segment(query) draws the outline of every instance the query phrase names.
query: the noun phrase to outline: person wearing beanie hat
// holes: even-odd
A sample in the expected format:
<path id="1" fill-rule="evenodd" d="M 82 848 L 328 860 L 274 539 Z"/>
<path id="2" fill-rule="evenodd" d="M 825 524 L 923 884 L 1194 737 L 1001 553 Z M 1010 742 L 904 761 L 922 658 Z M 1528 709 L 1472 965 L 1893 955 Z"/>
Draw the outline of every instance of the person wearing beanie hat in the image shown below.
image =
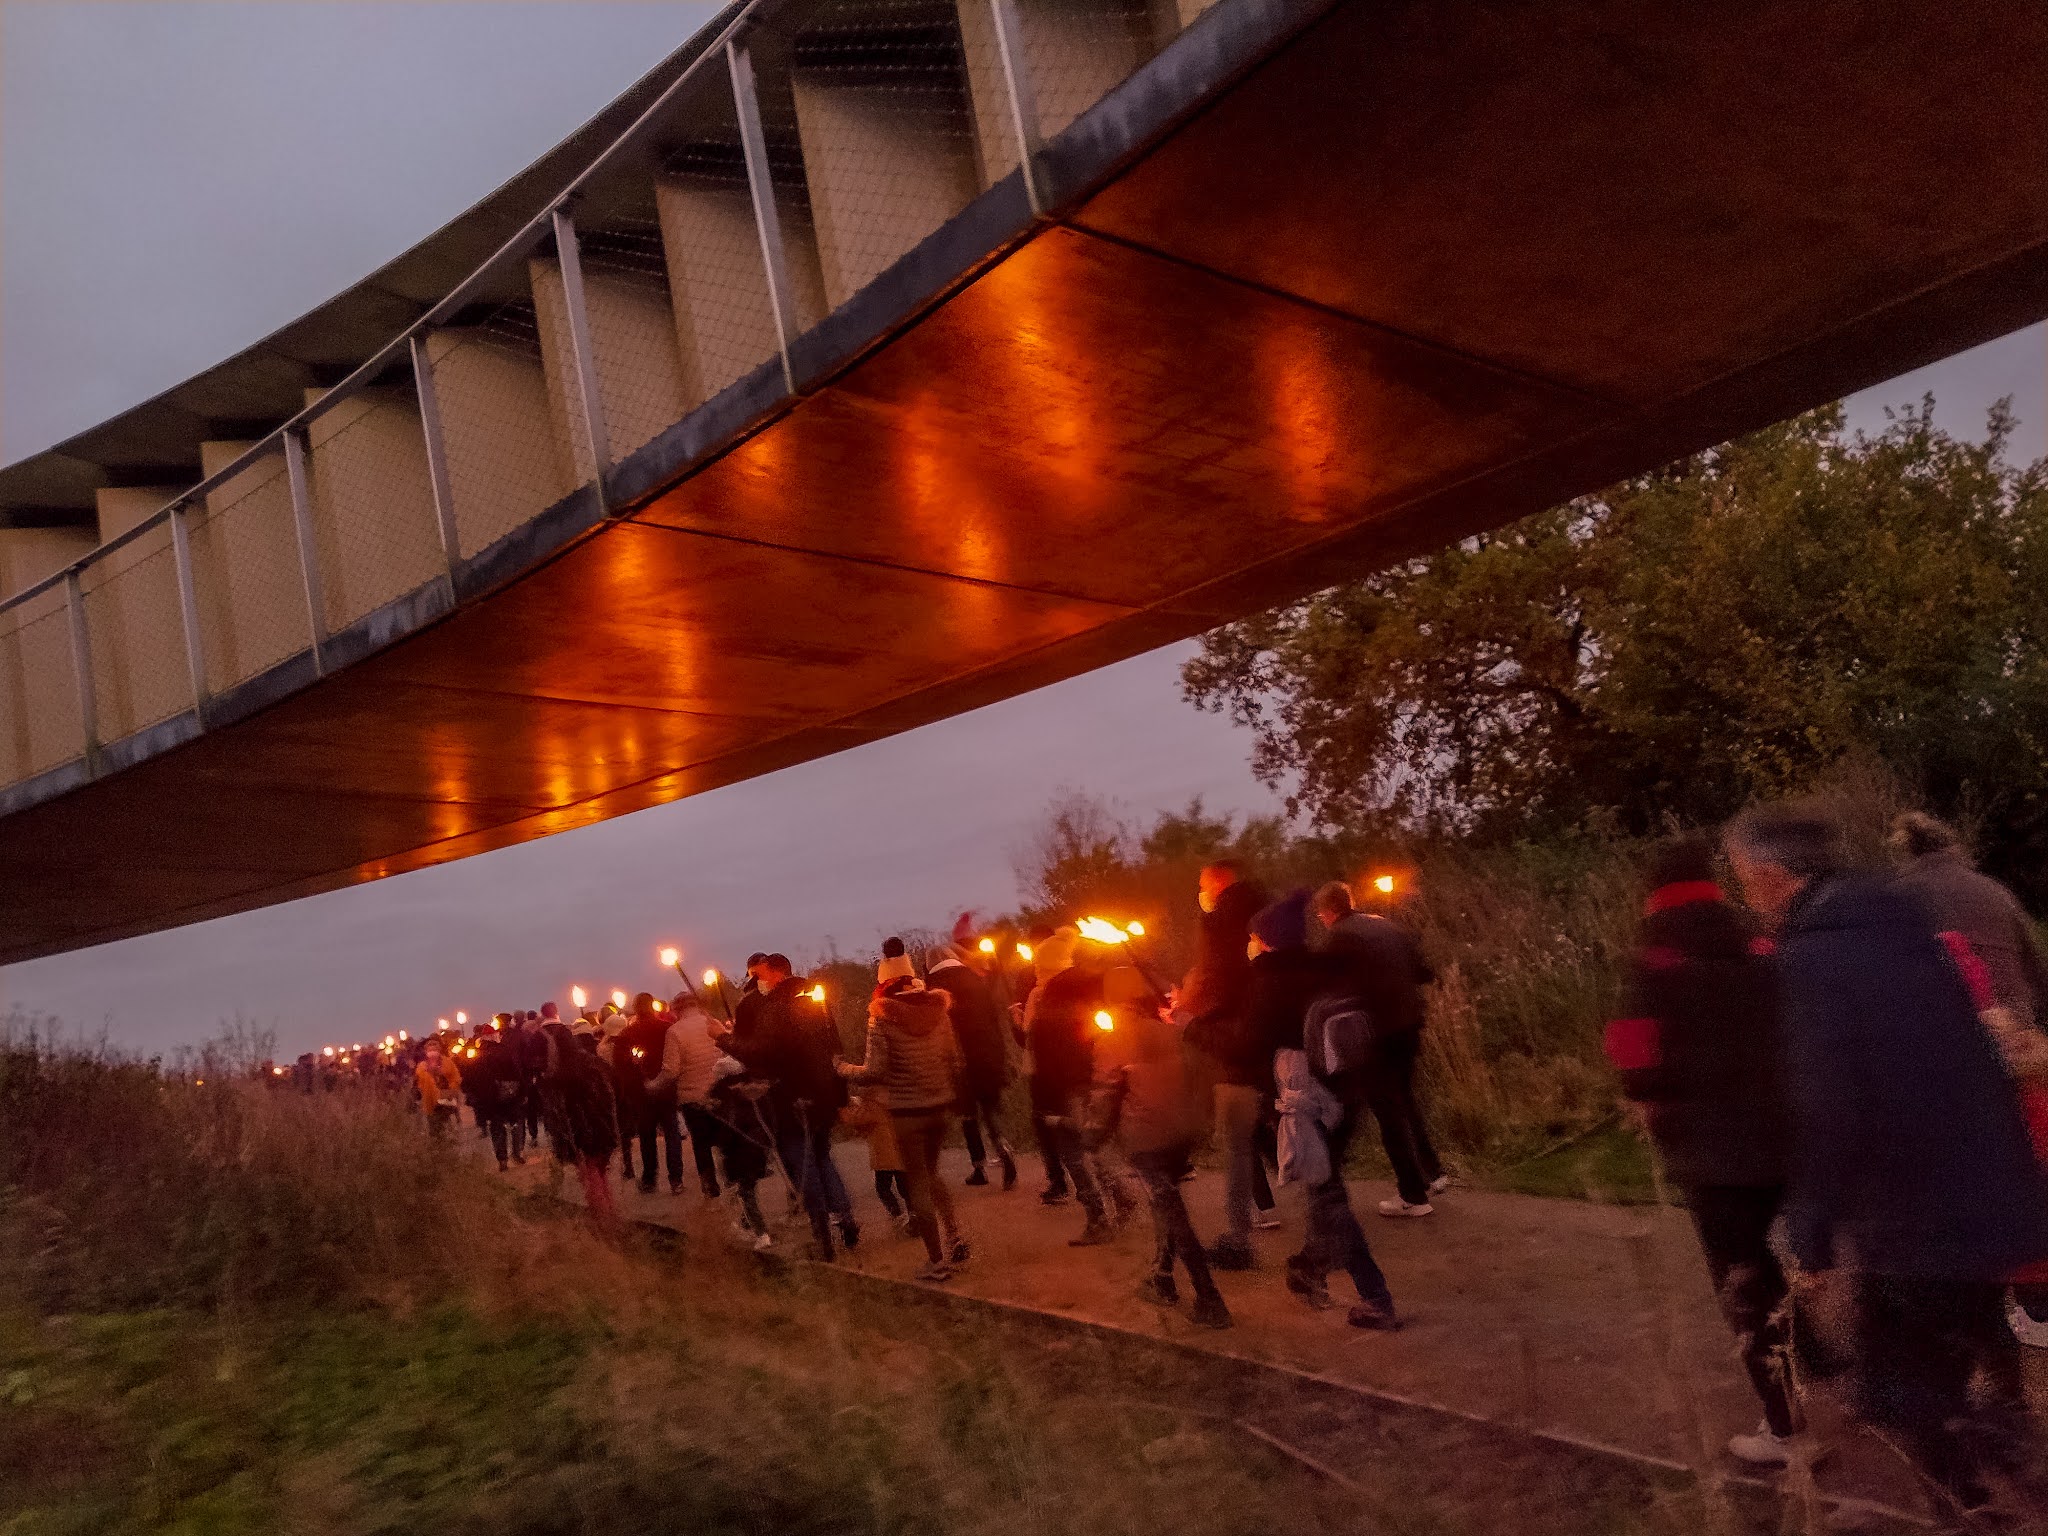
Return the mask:
<path id="1" fill-rule="evenodd" d="M 1000 1123 L 1001 1100 L 1010 1078 L 1006 1023 L 989 983 L 966 963 L 965 954 L 955 945 L 942 944 L 927 953 L 927 986 L 946 994 L 949 1018 L 962 1055 L 962 1132 L 973 1169 L 965 1182 L 975 1188 L 989 1184 L 985 1165 L 988 1145 L 993 1145 L 1001 1166 L 1004 1191 L 1014 1189 L 1018 1174 L 1014 1153 L 1003 1135 Z"/>
<path id="2" fill-rule="evenodd" d="M 925 1246 L 928 1262 L 917 1279 L 942 1282 L 969 1258 L 969 1245 L 960 1231 L 952 1198 L 938 1175 L 938 1162 L 949 1119 L 960 1095 L 960 1052 L 948 1018 L 947 993 L 926 988 L 913 974 L 901 939 L 887 941 L 878 970 L 879 985 L 869 1007 L 864 1063 L 840 1062 L 838 1072 L 853 1083 L 879 1084 L 902 1159 L 912 1225 Z"/>

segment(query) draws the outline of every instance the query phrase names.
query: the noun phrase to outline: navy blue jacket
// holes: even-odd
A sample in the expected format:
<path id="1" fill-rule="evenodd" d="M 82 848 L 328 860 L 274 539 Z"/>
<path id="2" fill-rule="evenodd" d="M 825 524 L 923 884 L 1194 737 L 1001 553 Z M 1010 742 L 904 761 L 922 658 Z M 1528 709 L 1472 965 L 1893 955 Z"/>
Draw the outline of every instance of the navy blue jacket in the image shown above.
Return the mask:
<path id="1" fill-rule="evenodd" d="M 1801 1266 L 1819 1269 L 1844 1261 L 1876 1273 L 1995 1281 L 2020 1265 L 2048 1256 L 2048 1185 L 2032 1151 L 2017 1097 L 1956 971 L 1920 908 L 1904 895 L 1863 876 L 1841 875 L 1814 882 L 1794 902 L 1777 936 L 1784 991 L 1787 1085 L 1794 1130 L 1793 1170 L 1787 1201 L 1788 1238 Z"/>

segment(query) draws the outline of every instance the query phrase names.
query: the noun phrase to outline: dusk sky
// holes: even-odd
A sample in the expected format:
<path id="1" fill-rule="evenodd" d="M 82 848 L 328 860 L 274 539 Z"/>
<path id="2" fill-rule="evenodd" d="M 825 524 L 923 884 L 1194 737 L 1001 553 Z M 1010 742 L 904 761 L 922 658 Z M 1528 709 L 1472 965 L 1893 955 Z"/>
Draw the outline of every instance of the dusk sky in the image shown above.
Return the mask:
<path id="1" fill-rule="evenodd" d="M 351 285 L 535 159 L 681 42 L 713 9 L 658 0 L 207 0 L 8 0 L 0 6 L 0 457 L 14 462 L 179 382 Z M 1248 737 L 1180 702 L 1176 672 L 1189 646 L 1163 651 L 888 741 L 574 833 L 402 878 L 0 971 L 0 1002 L 62 1017 L 73 1031 L 145 1051 L 199 1040 L 236 1013 L 276 1028 L 287 1051 L 427 1024 L 439 1013 L 533 1005 L 579 981 L 594 988 L 656 984 L 652 947 L 664 939 L 731 969 L 753 948 L 864 953 L 898 923 L 941 924 L 963 906 L 1004 909 L 1017 901 L 1010 856 L 1062 785 L 1106 795 L 1136 817 L 1201 796 L 1216 811 L 1272 813 L 1279 802 L 1248 775 Z M 2014 396 L 2022 459 L 2043 453 L 2048 340 L 2039 326 L 1856 398 L 1854 421 L 1878 427 L 1883 407 L 1935 391 L 1945 426 L 1973 434 L 1996 397 Z"/>

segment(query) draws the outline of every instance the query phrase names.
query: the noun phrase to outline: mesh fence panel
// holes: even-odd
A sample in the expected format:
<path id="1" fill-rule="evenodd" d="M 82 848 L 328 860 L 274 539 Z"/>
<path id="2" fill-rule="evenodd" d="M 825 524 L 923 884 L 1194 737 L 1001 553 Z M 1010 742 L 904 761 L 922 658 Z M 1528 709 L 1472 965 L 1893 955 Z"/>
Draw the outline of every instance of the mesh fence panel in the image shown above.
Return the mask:
<path id="1" fill-rule="evenodd" d="M 310 647 L 312 638 L 285 462 L 282 453 L 269 454 L 208 497 L 206 509 L 192 512 L 189 525 L 195 592 L 209 692 L 221 692 Z"/>
<path id="2" fill-rule="evenodd" d="M 686 382 L 659 218 L 651 206 L 644 218 L 616 218 L 600 228 L 577 232 L 596 368 L 611 461 L 618 463 L 679 420 L 699 399 Z"/>
<path id="3" fill-rule="evenodd" d="M 1176 8 L 1140 0 L 1015 0 L 1023 53 L 1036 106 L 1040 134 L 1049 140 L 1141 66 L 1180 25 Z M 963 16 L 967 6 L 985 10 L 988 0 L 963 0 Z"/>
<path id="4" fill-rule="evenodd" d="M 346 400 L 311 423 L 308 477 L 325 619 L 329 631 L 337 631 L 443 574 L 447 568 L 432 496 L 432 485 L 416 403 L 408 392 L 377 390 Z"/>
<path id="5" fill-rule="evenodd" d="M 673 159 L 656 189 L 664 257 L 675 308 L 685 393 L 691 407 L 713 397 L 776 355 L 778 343 L 766 273 L 736 128 L 732 143 L 695 145 Z"/>
<path id="6" fill-rule="evenodd" d="M 845 0 L 817 11 L 790 46 L 787 93 L 765 89 L 760 93 L 764 129 L 770 140 L 801 144 L 825 303 L 834 310 L 971 201 L 983 184 L 982 146 L 968 89 L 968 72 L 957 13 L 951 5 L 908 4 L 901 0 Z"/>
<path id="7" fill-rule="evenodd" d="M 6 783 L 15 783 L 83 756 L 84 732 L 75 680 L 70 624 L 62 586 L 0 612 L 0 772 Z"/>
<path id="8" fill-rule="evenodd" d="M 435 332 L 428 337 L 427 349 L 434 376 L 461 552 L 465 557 L 477 554 L 560 500 L 572 489 L 566 418 L 554 402 L 555 391 L 543 361 L 538 320 L 531 304 L 506 304 L 478 325 Z"/>
<path id="9" fill-rule="evenodd" d="M 91 661 L 97 730 L 102 741 L 112 742 L 194 707 L 194 700 L 171 531 L 168 522 L 91 561 L 79 572 Z"/>

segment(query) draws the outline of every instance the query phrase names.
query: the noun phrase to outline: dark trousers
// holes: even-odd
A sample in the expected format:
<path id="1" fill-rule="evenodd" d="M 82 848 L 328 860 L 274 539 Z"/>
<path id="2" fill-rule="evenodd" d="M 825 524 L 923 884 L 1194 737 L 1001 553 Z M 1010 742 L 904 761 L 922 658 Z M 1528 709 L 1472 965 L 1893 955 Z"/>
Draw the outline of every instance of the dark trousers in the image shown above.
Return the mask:
<path id="1" fill-rule="evenodd" d="M 1068 1181 L 1059 1140 L 1044 1115 L 1034 1106 L 1031 1118 L 1033 1131 L 1045 1169 L 1048 1191 L 1063 1194 L 1068 1190 Z"/>
<path id="2" fill-rule="evenodd" d="M 2011 1378 L 2018 1364 L 2009 1358 L 2019 1348 L 2001 1319 L 2005 1287 L 1995 1282 L 1860 1273 L 1856 1277 L 1858 1414 L 1875 1427 L 1891 1431 L 1924 1473 L 1967 1507 L 1985 1501 L 1982 1457 L 1969 1390 L 1973 1372 L 1981 1366 L 1992 1379 Z"/>
<path id="3" fill-rule="evenodd" d="M 540 1138 L 541 1117 L 540 1091 L 537 1082 L 528 1082 L 525 1087 L 524 1098 L 524 1115 L 527 1142 L 537 1146 Z"/>
<path id="4" fill-rule="evenodd" d="M 1740 1356 L 1773 1434 L 1790 1436 L 1799 1426 L 1788 1380 L 1788 1334 L 1782 1308 L 1788 1289 L 1785 1277 L 1767 1238 L 1782 1199 L 1783 1188 L 1777 1187 L 1705 1186 L 1687 1189 L 1686 1198 L 1724 1319 L 1738 1341 Z"/>
<path id="5" fill-rule="evenodd" d="M 643 1189 L 653 1190 L 656 1180 L 656 1146 L 658 1135 L 666 1161 L 668 1179 L 672 1188 L 680 1189 L 683 1181 L 682 1140 L 678 1117 L 678 1106 L 673 1093 L 648 1095 L 638 1128 L 641 1157 L 641 1182 Z"/>
<path id="6" fill-rule="evenodd" d="M 1406 1030 L 1375 1042 L 1373 1066 L 1365 1081 L 1368 1106 L 1378 1123 L 1383 1146 L 1392 1167 L 1401 1199 L 1413 1205 L 1427 1202 L 1429 1184 L 1442 1175 L 1442 1167 L 1430 1140 L 1413 1091 L 1420 1050 L 1420 1033 Z"/>
<path id="7" fill-rule="evenodd" d="M 898 1169 L 876 1170 L 873 1175 L 873 1183 L 877 1197 L 892 1218 L 900 1217 L 905 1208 L 904 1202 L 908 1199 L 908 1184 L 904 1173 Z"/>
<path id="8" fill-rule="evenodd" d="M 720 1133 L 719 1124 L 707 1106 L 699 1103 L 685 1103 L 680 1106 L 680 1115 L 691 1144 L 693 1159 L 703 1193 L 709 1198 L 718 1199 L 720 1188 L 714 1156 Z"/>
<path id="9" fill-rule="evenodd" d="M 1306 1190 L 1306 1237 L 1300 1254 L 1290 1263 L 1314 1281 L 1322 1281 L 1333 1269 L 1342 1268 L 1349 1274 L 1362 1301 L 1391 1303 L 1390 1293 L 1351 1205 L 1342 1172 L 1349 1146 L 1357 1129 L 1362 1107 L 1348 1101 L 1342 1118 L 1327 1138 L 1333 1176 Z"/>
<path id="10" fill-rule="evenodd" d="M 1103 1191 L 1085 1147 L 1083 1131 L 1084 1102 L 1078 1095 L 1068 1103 L 1048 1103 L 1042 1118 L 1041 1145 L 1048 1147 L 1048 1173 L 1050 1179 L 1055 1161 L 1064 1174 L 1061 1183 L 1069 1182 L 1092 1227 L 1102 1225 L 1107 1221 Z"/>
<path id="11" fill-rule="evenodd" d="M 510 1156 L 522 1158 L 526 1139 L 523 1111 L 518 1105 L 500 1114 L 493 1114 L 486 1120 L 494 1154 L 501 1167 L 508 1162 L 508 1141 Z"/>
<path id="12" fill-rule="evenodd" d="M 1156 1237 L 1155 1273 L 1170 1278 L 1176 1259 L 1184 1266 L 1197 1300 L 1221 1299 L 1201 1244 L 1196 1235 L 1181 1190 L 1181 1180 L 1190 1167 L 1191 1141 L 1163 1149 L 1128 1152 L 1128 1161 L 1142 1183 L 1148 1198 Z"/>
<path id="13" fill-rule="evenodd" d="M 992 1145 L 1001 1164 L 1007 1169 L 1014 1167 L 1014 1156 L 1001 1131 L 1000 1116 L 1002 1090 L 999 1086 L 992 1089 L 982 1088 L 971 1091 L 966 1095 L 962 1124 L 963 1139 L 973 1167 L 980 1168 L 985 1164 L 988 1147 Z M 984 1143 L 984 1127 L 988 1139 Z"/>
<path id="14" fill-rule="evenodd" d="M 831 1140 L 832 1114 L 824 1115 L 822 1125 L 810 1123 L 809 1117 L 791 1110 L 779 1126 L 778 1149 L 791 1183 L 798 1191 L 808 1214 L 815 1240 L 829 1254 L 832 1250 L 829 1217 L 851 1217 L 851 1203 L 833 1159 Z"/>

